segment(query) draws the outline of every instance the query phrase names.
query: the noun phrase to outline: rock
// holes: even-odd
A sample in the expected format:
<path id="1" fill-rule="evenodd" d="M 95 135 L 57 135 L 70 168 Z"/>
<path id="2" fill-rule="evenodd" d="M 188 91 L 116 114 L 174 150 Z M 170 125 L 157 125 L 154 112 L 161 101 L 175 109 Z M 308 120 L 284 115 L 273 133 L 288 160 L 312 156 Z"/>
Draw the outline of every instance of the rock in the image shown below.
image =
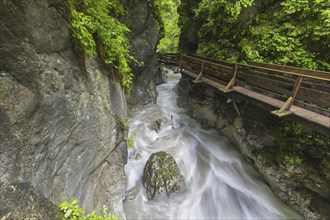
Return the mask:
<path id="1" fill-rule="evenodd" d="M 61 216 L 61 212 L 59 208 L 53 204 L 47 199 L 41 195 L 34 191 L 33 187 L 28 183 L 15 183 L 8 185 L 0 182 L 0 219 L 3 220 L 30 220 L 47 219 L 58 220 L 62 219 Z"/>
<path id="2" fill-rule="evenodd" d="M 155 24 L 155 20 L 149 10 L 148 1 L 144 0 L 142 1 L 127 1 L 127 12 L 121 19 L 122 22 L 127 25 L 130 30 L 131 30 L 128 35 L 131 43 L 131 50 L 134 58 L 138 60 L 140 64 L 133 62 L 129 65 L 134 73 L 134 78 L 132 88 L 132 94 L 136 94 L 130 97 L 128 103 L 131 109 L 135 109 L 150 103 L 156 103 L 156 93 L 155 85 L 156 85 L 163 81 L 156 54 L 156 49 L 158 42 L 158 37 L 159 31 Z"/>
<path id="3" fill-rule="evenodd" d="M 132 188 L 134 189 L 129 190 L 126 194 L 124 198 L 124 201 L 130 200 L 134 200 L 139 193 L 139 188 L 137 187 Z"/>
<path id="4" fill-rule="evenodd" d="M 146 194 L 147 192 L 148 199 L 153 199 L 158 193 L 165 192 L 169 196 L 180 191 L 184 184 L 184 179 L 178 167 L 176 162 L 172 156 L 162 151 L 154 153 L 150 156 L 145 166 L 144 171 L 143 183 L 146 189 Z"/>
<path id="5" fill-rule="evenodd" d="M 152 128 L 153 129 L 157 132 L 158 132 L 169 122 L 165 119 L 160 119 L 156 120 L 154 123 L 153 121 Z"/>
<path id="6" fill-rule="evenodd" d="M 198 47 L 198 31 L 200 27 L 200 25 L 195 16 L 195 14 L 194 9 L 198 7 L 198 4 L 202 1 L 200 0 L 182 0 L 180 5 L 178 9 L 178 11 L 180 15 L 180 21 L 181 31 L 179 43 L 179 48 L 181 52 L 191 53 L 195 53 Z"/>
<path id="7" fill-rule="evenodd" d="M 0 0 L 0 7 L 0 164 L 0 182 L 8 185 L 29 183 L 31 190 L 35 192 L 34 197 L 47 200 L 48 203 L 59 204 L 64 200 L 77 199 L 82 207 L 88 211 L 106 205 L 110 211 L 120 216 L 121 220 L 125 218 L 122 202 L 122 197 L 126 188 L 126 180 L 124 168 L 127 158 L 126 146 L 122 144 L 124 133 L 117 125 L 119 121 L 126 117 L 128 110 L 126 96 L 120 84 L 104 65 L 90 57 L 86 58 L 86 66 L 81 65 L 77 54 L 73 49 L 70 27 L 65 11 L 65 1 L 59 0 Z M 133 3 L 133 7 L 127 7 L 127 23 L 143 27 L 132 28 L 131 34 L 132 48 L 137 59 L 144 62 L 145 66 L 132 68 L 136 75 L 131 99 L 136 99 L 142 103 L 147 103 L 156 98 L 155 82 L 158 76 L 157 59 L 154 54 L 158 31 L 150 14 L 146 0 Z M 0 216 L 19 211 L 20 203 L 27 204 L 29 198 L 28 194 L 15 201 L 16 195 L 7 190 L 6 199 L 14 202 L 6 207 L 0 201 Z M 41 213 L 37 219 L 55 219 Z M 132 15 L 140 16 L 141 20 L 134 20 Z M 31 207 L 39 208 L 32 203 Z"/>
<path id="8" fill-rule="evenodd" d="M 137 160 L 141 158 L 142 157 L 140 153 L 137 149 L 133 148 L 133 149 L 129 151 L 129 159 L 132 159 Z"/>

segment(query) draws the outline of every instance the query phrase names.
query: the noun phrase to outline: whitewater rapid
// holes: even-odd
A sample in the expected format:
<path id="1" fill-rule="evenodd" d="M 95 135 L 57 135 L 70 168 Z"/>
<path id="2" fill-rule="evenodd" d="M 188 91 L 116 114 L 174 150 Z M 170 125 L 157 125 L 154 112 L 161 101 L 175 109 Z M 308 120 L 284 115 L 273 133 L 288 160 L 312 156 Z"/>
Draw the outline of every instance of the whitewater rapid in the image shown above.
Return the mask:
<path id="1" fill-rule="evenodd" d="M 127 219 L 303 219 L 300 215 L 278 199 L 257 173 L 242 157 L 235 146 L 222 135 L 215 130 L 202 128 L 198 122 L 188 116 L 183 109 L 177 107 L 176 102 L 177 95 L 173 89 L 180 79 L 180 74 L 169 73 L 167 83 L 157 86 L 158 96 L 156 105 L 149 105 L 131 115 L 127 122 L 130 135 L 134 142 L 134 148 L 141 156 L 136 159 L 130 158 L 125 168 L 128 182 L 127 189 L 127 196 L 124 201 L 124 208 Z M 175 159 L 185 179 L 185 187 L 182 192 L 172 197 L 160 196 L 154 200 L 148 201 L 142 182 L 144 165 L 151 154 L 159 151 L 164 151 L 172 155 Z M 174 126 L 167 124 L 158 133 L 152 129 L 153 122 L 159 119 L 169 119 L 172 114 L 174 119 Z M 129 149 L 129 153 L 132 153 L 133 149 Z"/>

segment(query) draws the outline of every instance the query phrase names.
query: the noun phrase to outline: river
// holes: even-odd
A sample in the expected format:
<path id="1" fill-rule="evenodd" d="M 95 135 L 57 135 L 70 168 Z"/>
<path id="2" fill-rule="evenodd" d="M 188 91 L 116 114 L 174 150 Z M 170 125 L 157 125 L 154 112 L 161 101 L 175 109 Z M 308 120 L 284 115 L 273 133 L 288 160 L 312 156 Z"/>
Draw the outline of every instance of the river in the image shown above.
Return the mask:
<path id="1" fill-rule="evenodd" d="M 180 74 L 169 73 L 167 83 L 157 86 L 158 96 L 156 105 L 149 105 L 131 115 L 127 123 L 129 127 L 129 132 L 134 142 L 134 146 L 141 156 L 136 159 L 130 158 L 125 168 L 128 182 L 127 189 L 127 197 L 124 201 L 124 208 L 127 219 L 301 219 L 302 217 L 278 199 L 254 169 L 242 157 L 236 147 L 223 136 L 215 130 L 202 128 L 198 122 L 186 115 L 185 111 L 176 105 L 177 94 L 173 91 L 180 78 Z M 185 179 L 185 187 L 183 191 L 172 197 L 160 196 L 149 202 L 142 183 L 144 165 L 151 154 L 159 151 L 165 151 L 174 157 Z M 152 129 L 152 123 L 158 119 L 170 119 L 172 114 L 174 119 L 174 125 L 165 125 L 158 133 Z M 129 149 L 129 153 L 132 153 L 133 149 Z"/>

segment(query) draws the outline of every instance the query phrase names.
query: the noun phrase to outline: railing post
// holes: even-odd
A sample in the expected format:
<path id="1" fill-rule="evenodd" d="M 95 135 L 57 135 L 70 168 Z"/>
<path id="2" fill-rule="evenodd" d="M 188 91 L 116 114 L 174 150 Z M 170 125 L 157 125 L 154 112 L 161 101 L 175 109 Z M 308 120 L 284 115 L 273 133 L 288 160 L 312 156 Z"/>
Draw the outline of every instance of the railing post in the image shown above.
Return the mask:
<path id="1" fill-rule="evenodd" d="M 182 66 L 183 60 L 182 62 L 183 56 L 184 55 L 180 54 L 179 65 L 179 69 L 181 73 Z"/>
<path id="2" fill-rule="evenodd" d="M 299 89 L 302 82 L 303 78 L 302 76 L 298 76 L 298 77 L 295 83 L 292 93 L 292 99 L 287 109 L 285 110 L 290 111 L 291 108 L 295 99 Z"/>

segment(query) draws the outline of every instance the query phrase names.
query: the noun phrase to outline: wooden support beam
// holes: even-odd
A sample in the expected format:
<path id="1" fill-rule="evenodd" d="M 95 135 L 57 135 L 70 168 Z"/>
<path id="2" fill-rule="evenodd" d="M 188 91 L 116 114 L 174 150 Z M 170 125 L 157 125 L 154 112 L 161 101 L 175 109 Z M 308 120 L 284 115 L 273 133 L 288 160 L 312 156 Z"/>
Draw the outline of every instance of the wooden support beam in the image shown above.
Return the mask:
<path id="1" fill-rule="evenodd" d="M 290 110 L 286 110 L 290 105 L 290 104 L 292 101 L 292 97 L 289 97 L 287 100 L 282 106 L 279 110 L 275 110 L 270 113 L 277 115 L 278 117 L 282 117 L 288 115 L 292 113 Z"/>
<path id="2" fill-rule="evenodd" d="M 224 89 L 220 88 L 218 89 L 225 93 L 233 91 L 233 89 L 235 82 L 238 70 L 238 64 L 235 64 L 234 73 L 233 71 L 233 76 L 229 82 L 225 87 Z"/>
<path id="3" fill-rule="evenodd" d="M 282 107 L 278 110 L 272 111 L 272 113 L 278 115 L 276 116 L 282 117 L 291 114 L 291 108 L 295 99 L 301 84 L 303 77 L 299 75 L 295 83 L 293 90 L 292 89 L 292 94 L 287 100 Z"/>
<path id="4" fill-rule="evenodd" d="M 204 61 L 202 61 L 201 65 L 201 69 L 199 74 L 196 78 L 196 79 L 192 81 L 195 83 L 199 83 L 203 81 L 201 80 L 203 76 L 204 66 Z"/>

